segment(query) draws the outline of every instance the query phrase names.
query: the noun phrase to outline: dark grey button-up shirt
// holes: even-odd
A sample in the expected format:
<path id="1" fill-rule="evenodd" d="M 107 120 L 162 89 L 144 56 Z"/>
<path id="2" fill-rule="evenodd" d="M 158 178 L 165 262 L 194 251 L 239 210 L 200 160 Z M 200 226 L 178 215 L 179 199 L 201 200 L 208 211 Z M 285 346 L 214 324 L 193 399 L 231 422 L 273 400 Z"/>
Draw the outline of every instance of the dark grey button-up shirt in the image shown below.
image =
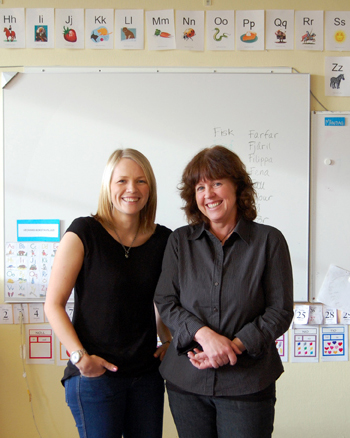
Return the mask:
<path id="1" fill-rule="evenodd" d="M 172 332 L 173 340 L 163 361 L 160 369 L 163 377 L 183 390 L 204 395 L 230 396 L 254 393 L 264 389 L 278 378 L 284 370 L 275 345 L 275 340 L 289 328 L 293 315 L 293 290 L 292 271 L 288 247 L 281 232 L 272 227 L 240 219 L 233 233 L 223 246 L 204 226 L 186 226 L 178 229 L 170 236 L 164 257 L 162 272 L 156 291 L 155 300 L 162 319 Z M 217 369 L 197 370 L 183 353 L 196 346 L 193 339 L 196 332 L 205 325 L 230 339 L 238 337 L 248 350 L 240 355 L 236 366 L 226 365 Z"/>

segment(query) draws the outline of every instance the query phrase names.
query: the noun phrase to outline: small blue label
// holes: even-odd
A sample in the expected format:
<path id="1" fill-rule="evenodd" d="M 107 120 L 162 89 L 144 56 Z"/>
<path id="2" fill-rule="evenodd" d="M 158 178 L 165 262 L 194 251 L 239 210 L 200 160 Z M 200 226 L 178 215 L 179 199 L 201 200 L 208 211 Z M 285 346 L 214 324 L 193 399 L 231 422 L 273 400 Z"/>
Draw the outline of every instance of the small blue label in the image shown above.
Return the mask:
<path id="1" fill-rule="evenodd" d="M 345 117 L 325 117 L 325 126 L 345 126 Z"/>

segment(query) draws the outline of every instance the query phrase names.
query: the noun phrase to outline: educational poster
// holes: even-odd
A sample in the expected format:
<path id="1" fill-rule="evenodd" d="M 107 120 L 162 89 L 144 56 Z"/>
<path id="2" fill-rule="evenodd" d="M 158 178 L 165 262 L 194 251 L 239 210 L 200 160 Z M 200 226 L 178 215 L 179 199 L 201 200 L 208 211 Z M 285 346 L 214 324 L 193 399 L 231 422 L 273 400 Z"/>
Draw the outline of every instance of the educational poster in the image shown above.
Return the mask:
<path id="1" fill-rule="evenodd" d="M 68 302 L 66 305 L 65 309 L 67 314 L 71 321 L 72 321 L 74 312 L 74 303 Z"/>
<path id="2" fill-rule="evenodd" d="M 294 10 L 266 10 L 266 49 L 271 50 L 294 50 Z"/>
<path id="3" fill-rule="evenodd" d="M 52 328 L 47 324 L 43 324 L 37 325 L 28 324 L 26 327 L 26 360 L 27 364 L 54 364 L 54 351 L 53 347 L 54 339 L 54 334 Z"/>
<path id="4" fill-rule="evenodd" d="M 237 50 L 264 50 L 265 46 L 264 38 L 265 32 L 265 10 L 249 10 L 247 11 L 236 11 L 236 32 Z"/>
<path id="5" fill-rule="evenodd" d="M 32 300 L 45 298 L 53 262 L 58 246 L 59 242 L 10 242 L 5 244 L 5 300 L 14 300 L 30 299 Z"/>
<path id="6" fill-rule="evenodd" d="M 337 318 L 337 309 L 332 307 L 327 306 L 323 306 L 323 314 L 324 324 L 328 324 L 331 325 L 336 324 L 338 323 Z"/>
<path id="7" fill-rule="evenodd" d="M 12 324 L 14 323 L 13 318 L 13 308 L 11 304 L 0 304 L 0 324 Z"/>
<path id="8" fill-rule="evenodd" d="M 206 14 L 206 46 L 207 50 L 235 50 L 235 15 L 234 10 L 226 10 L 224 11 L 207 11 Z"/>
<path id="9" fill-rule="evenodd" d="M 325 49 L 328 51 L 350 51 L 350 11 L 325 11 Z"/>
<path id="10" fill-rule="evenodd" d="M 339 325 L 335 326 L 321 326 L 321 361 L 348 361 L 348 326 Z"/>
<path id="11" fill-rule="evenodd" d="M 310 309 L 308 305 L 296 305 L 294 309 L 293 324 L 300 325 L 304 325 L 308 324 L 309 318 Z"/>
<path id="12" fill-rule="evenodd" d="M 56 365 L 59 366 L 66 366 L 69 359 L 68 353 L 66 349 L 56 336 L 55 342 L 56 348 Z"/>
<path id="13" fill-rule="evenodd" d="M 148 45 L 148 50 L 168 50 L 176 48 L 175 29 L 174 14 L 174 10 L 160 10 L 156 11 L 146 11 L 146 22 Z"/>
<path id="14" fill-rule="evenodd" d="M 323 49 L 324 30 L 323 17 L 323 11 L 295 11 L 295 48 L 298 50 L 309 50 L 322 51 Z"/>
<path id="15" fill-rule="evenodd" d="M 179 10 L 181 11 L 176 11 L 176 48 L 179 50 L 185 50 L 204 51 L 204 11 L 183 11 Z"/>
<path id="16" fill-rule="evenodd" d="M 346 270 L 334 265 L 330 265 L 319 292 L 317 296 L 317 300 L 329 306 L 333 307 L 350 312 L 350 271 Z"/>
<path id="17" fill-rule="evenodd" d="M 84 29 L 84 9 L 55 9 L 55 17 L 56 39 L 56 48 L 71 49 L 84 49 L 84 42 L 85 38 Z"/>
<path id="18" fill-rule="evenodd" d="M 282 362 L 288 362 L 288 349 L 289 351 L 288 344 L 288 331 L 281 336 L 275 341 L 277 350 L 280 356 Z"/>
<path id="19" fill-rule="evenodd" d="M 25 48 L 25 17 L 24 8 L 17 8 L 13 9 L 0 9 L 1 30 L 3 31 L 2 37 L 0 39 L 0 48 Z"/>
<path id="20" fill-rule="evenodd" d="M 114 9 L 85 9 L 85 45 L 87 49 L 114 49 Z"/>
<path id="21" fill-rule="evenodd" d="M 144 10 L 115 10 L 115 49 L 137 49 L 144 50 Z"/>
<path id="22" fill-rule="evenodd" d="M 340 314 L 340 318 L 339 323 L 345 325 L 350 325 L 350 312 L 346 311 L 341 311 Z"/>
<path id="23" fill-rule="evenodd" d="M 30 8 L 26 10 L 26 48 L 54 48 L 54 8 L 46 8 L 36 9 Z"/>
<path id="24" fill-rule="evenodd" d="M 323 324 L 323 306 L 321 305 L 310 305 L 309 308 L 309 320 L 308 324 L 313 325 L 319 325 Z"/>
<path id="25" fill-rule="evenodd" d="M 29 303 L 28 307 L 29 309 L 29 323 L 33 324 L 36 323 L 44 323 L 44 304 L 42 303 Z"/>
<path id="26" fill-rule="evenodd" d="M 27 304 L 23 303 L 16 303 L 18 304 L 13 304 L 13 314 L 14 324 L 28 324 L 29 322 L 29 309 Z"/>
<path id="27" fill-rule="evenodd" d="M 292 330 L 292 341 L 291 358 L 291 362 L 310 362 L 318 362 L 319 356 L 318 348 L 319 342 L 319 326 L 295 326 Z"/>

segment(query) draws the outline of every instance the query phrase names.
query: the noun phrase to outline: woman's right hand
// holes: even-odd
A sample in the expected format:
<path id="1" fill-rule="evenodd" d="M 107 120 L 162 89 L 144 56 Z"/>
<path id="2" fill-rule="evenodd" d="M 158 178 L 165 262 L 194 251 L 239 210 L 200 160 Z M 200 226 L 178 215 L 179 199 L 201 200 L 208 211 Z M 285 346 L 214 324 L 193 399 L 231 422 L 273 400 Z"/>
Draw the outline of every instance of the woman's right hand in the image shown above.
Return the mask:
<path id="1" fill-rule="evenodd" d="M 94 355 L 90 355 L 86 353 L 76 365 L 82 375 L 86 377 L 98 377 L 104 374 L 108 370 L 114 372 L 118 371 L 118 367 L 108 362 L 104 359 L 98 356 Z"/>
<path id="2" fill-rule="evenodd" d="M 237 354 L 241 354 L 241 352 L 237 346 L 233 344 L 231 340 L 219 334 L 207 327 L 201 327 L 196 334 L 194 338 L 201 346 L 204 352 L 196 351 L 196 355 L 190 354 L 188 355 L 193 365 L 200 369 L 215 368 L 229 364 L 232 366 L 236 364 L 237 360 Z"/>

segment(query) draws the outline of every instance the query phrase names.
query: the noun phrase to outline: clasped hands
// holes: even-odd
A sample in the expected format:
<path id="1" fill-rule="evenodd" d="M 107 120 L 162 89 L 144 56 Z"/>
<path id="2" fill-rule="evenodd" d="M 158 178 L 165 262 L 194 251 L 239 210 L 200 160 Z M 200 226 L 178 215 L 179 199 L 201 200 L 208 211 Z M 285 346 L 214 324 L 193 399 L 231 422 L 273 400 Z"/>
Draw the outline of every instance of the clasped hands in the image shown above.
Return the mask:
<path id="1" fill-rule="evenodd" d="M 243 344 L 237 337 L 232 340 L 219 334 L 207 327 L 203 327 L 198 330 L 194 338 L 201 346 L 203 351 L 194 348 L 194 352 L 188 352 L 188 357 L 193 366 L 201 370 L 211 368 L 217 368 L 229 364 L 232 366 L 237 363 L 237 355 L 241 355 L 245 348 Z"/>

